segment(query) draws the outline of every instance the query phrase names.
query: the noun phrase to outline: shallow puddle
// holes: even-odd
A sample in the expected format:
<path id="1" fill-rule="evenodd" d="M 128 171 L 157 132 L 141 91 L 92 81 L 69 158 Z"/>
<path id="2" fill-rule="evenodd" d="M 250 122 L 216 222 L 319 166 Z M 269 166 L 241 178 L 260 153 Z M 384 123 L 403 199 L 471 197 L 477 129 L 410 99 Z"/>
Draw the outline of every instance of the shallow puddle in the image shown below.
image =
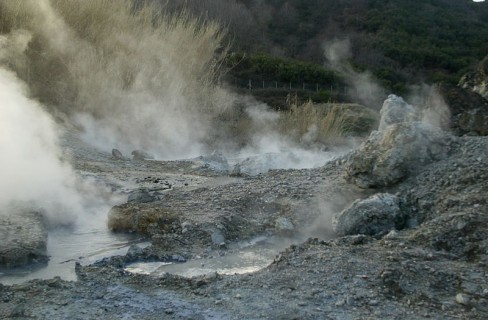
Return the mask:
<path id="1" fill-rule="evenodd" d="M 211 258 L 197 259 L 182 263 L 154 262 L 143 262 L 130 264 L 125 269 L 126 271 L 137 274 L 143 274 L 158 277 L 168 273 L 190 278 L 192 277 L 205 275 L 217 272 L 217 273 L 225 275 L 243 274 L 255 272 L 267 267 L 271 264 L 278 253 L 294 242 L 292 239 L 284 238 L 270 238 L 261 237 L 253 239 L 249 242 L 238 244 L 233 252 L 225 255 Z"/>

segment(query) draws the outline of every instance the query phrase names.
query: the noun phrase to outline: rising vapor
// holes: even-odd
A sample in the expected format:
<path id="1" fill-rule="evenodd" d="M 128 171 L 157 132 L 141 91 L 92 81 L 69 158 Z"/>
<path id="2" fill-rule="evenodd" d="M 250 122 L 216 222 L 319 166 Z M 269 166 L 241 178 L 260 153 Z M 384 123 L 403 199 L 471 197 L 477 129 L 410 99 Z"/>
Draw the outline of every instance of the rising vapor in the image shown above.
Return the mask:
<path id="1" fill-rule="evenodd" d="M 8 63 L 20 79 L 27 83 L 33 95 L 48 107 L 51 114 L 74 123 L 83 129 L 85 140 L 107 151 L 116 147 L 127 153 L 135 149 L 144 149 L 167 159 L 199 155 L 204 149 L 203 143 L 212 120 L 226 105 L 226 93 L 215 85 L 219 63 L 225 50 L 221 46 L 222 33 L 217 25 L 210 22 L 192 20 L 183 13 L 171 16 L 149 5 L 135 8 L 130 1 L 92 0 L 26 0 L 26 1 L 0 1 L 0 29 L 3 33 L 22 32 L 30 34 L 31 38 L 26 46 L 24 60 L 8 59 Z"/>

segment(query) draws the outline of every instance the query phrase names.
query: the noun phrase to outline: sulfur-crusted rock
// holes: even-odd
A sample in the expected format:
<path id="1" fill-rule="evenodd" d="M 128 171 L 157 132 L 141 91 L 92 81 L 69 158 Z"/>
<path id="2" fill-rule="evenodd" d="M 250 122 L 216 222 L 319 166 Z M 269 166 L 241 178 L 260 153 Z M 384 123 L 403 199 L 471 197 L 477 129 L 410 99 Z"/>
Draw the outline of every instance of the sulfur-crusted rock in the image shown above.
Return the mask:
<path id="1" fill-rule="evenodd" d="M 391 186 L 398 183 L 418 167 L 442 158 L 448 153 L 451 136 L 441 130 L 419 122 L 401 123 L 391 125 L 382 131 L 373 131 L 368 139 L 348 157 L 345 168 L 348 178 L 358 186 L 362 188 Z"/>

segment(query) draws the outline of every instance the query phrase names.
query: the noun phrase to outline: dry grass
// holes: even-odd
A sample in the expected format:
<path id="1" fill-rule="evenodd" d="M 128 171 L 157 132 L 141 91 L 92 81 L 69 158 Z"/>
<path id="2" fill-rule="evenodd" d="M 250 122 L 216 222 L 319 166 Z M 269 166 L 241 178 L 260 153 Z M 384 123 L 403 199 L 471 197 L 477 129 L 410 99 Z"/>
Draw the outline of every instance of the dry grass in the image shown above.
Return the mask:
<path id="1" fill-rule="evenodd" d="M 290 135 L 299 142 L 312 144 L 316 143 L 327 144 L 341 144 L 346 137 L 363 135 L 372 130 L 376 122 L 377 115 L 372 111 L 362 106 L 351 104 L 315 104 L 309 101 L 301 105 L 294 104 L 289 111 L 281 113 L 278 123 L 279 132 Z"/>
<path id="2" fill-rule="evenodd" d="M 184 12 L 173 15 L 166 12 L 163 8 L 129 0 L 0 0 L 0 39 L 14 39 L 20 29 L 31 37 L 26 48 L 9 55 L 0 64 L 9 68 L 28 85 L 30 95 L 40 101 L 50 112 L 81 125 L 90 134 L 97 145 L 106 148 L 116 145 L 122 145 L 129 149 L 147 149 L 162 157 L 179 157 L 200 152 L 201 142 L 211 124 L 212 119 L 228 106 L 227 93 L 218 87 L 219 68 L 227 49 L 222 44 L 223 32 L 219 25 L 210 21 L 194 19 Z"/>
<path id="3" fill-rule="evenodd" d="M 103 109 L 110 113 L 124 106 L 117 98 L 122 92 L 149 93 L 158 98 L 168 95 L 169 90 L 193 99 L 188 105 L 202 107 L 211 107 L 214 84 L 218 76 L 220 64 L 225 53 L 221 45 L 223 36 L 222 29 L 214 22 L 193 20 L 186 14 L 170 15 L 151 5 L 144 5 L 135 9 L 132 1 L 116 0 L 27 0 L 23 1 L 0 1 L 0 32 L 4 34 L 20 29 L 30 31 L 32 39 L 26 52 L 28 65 L 21 65 L 11 62 L 11 66 L 22 80 L 28 82 L 32 93 L 45 102 L 71 109 L 88 111 L 103 117 Z"/>

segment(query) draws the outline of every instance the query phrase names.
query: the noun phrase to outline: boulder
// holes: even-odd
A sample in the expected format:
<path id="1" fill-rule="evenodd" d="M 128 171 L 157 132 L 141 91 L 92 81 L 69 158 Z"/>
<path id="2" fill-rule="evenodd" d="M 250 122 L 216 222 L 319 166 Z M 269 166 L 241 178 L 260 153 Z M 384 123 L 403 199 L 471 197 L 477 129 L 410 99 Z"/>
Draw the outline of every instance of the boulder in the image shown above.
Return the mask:
<path id="1" fill-rule="evenodd" d="M 404 227 L 405 221 L 405 216 L 402 212 L 399 205 L 399 199 L 394 195 L 385 193 L 378 194 L 363 200 L 357 200 L 351 204 L 351 206 L 342 211 L 335 219 L 334 224 L 334 229 L 338 236 L 363 234 L 364 235 L 376 236 L 386 234 L 393 229 L 400 229 Z"/>
<path id="2" fill-rule="evenodd" d="M 125 160 L 125 158 L 121 152 L 117 149 L 112 149 L 112 158 L 116 160 Z"/>
<path id="3" fill-rule="evenodd" d="M 116 206 L 115 206 L 108 212 L 108 227 L 114 231 L 131 232 L 136 232 L 145 235 L 149 235 L 171 233 L 178 229 L 180 225 L 176 214 L 172 211 L 164 207 L 148 204 L 132 202 Z"/>
<path id="4" fill-rule="evenodd" d="M 373 131 L 367 140 L 357 149 L 347 157 L 345 167 L 348 178 L 359 187 L 363 188 L 391 186 L 399 182 L 423 165 L 443 158 L 448 154 L 451 137 L 440 129 L 418 122 L 400 123 L 391 125 L 382 131 Z"/>
<path id="5" fill-rule="evenodd" d="M 25 207 L 15 207 L 11 206 L 4 210 L 4 212 L 0 212 L 0 267 L 10 268 L 28 265 L 34 263 L 44 263 L 48 261 L 47 248 L 47 244 L 48 234 L 40 211 Z"/>

